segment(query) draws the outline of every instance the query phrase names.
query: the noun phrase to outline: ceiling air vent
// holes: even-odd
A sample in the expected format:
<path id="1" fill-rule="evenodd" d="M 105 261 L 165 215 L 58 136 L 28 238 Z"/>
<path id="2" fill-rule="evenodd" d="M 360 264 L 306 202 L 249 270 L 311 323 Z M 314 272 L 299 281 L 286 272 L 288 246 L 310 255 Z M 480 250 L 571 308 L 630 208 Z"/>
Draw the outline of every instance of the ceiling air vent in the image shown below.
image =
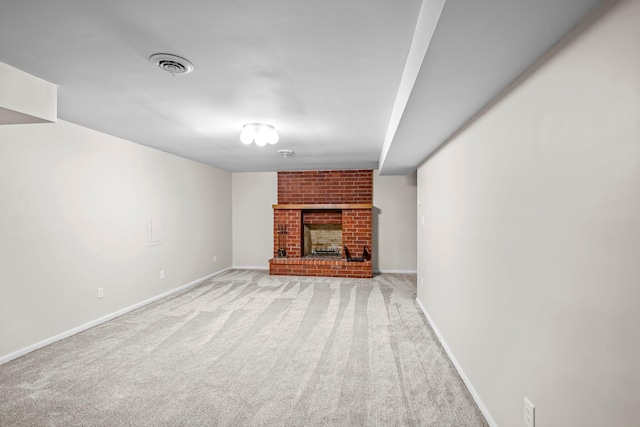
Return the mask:
<path id="1" fill-rule="evenodd" d="M 160 53 L 149 56 L 149 61 L 157 66 L 161 69 L 173 75 L 184 74 L 191 73 L 194 69 L 193 64 L 184 58 L 175 55 Z"/>

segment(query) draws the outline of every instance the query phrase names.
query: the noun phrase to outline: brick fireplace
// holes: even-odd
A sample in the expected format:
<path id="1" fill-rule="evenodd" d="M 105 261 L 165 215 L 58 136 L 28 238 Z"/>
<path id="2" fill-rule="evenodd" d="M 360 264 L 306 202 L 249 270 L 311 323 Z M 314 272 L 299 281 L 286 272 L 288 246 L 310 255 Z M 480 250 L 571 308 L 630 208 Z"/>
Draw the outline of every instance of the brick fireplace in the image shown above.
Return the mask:
<path id="1" fill-rule="evenodd" d="M 337 171 L 302 171 L 278 173 L 278 204 L 274 205 L 274 257 L 269 262 L 271 275 L 293 275 L 368 278 L 373 277 L 370 257 L 372 240 L 373 174 L 372 170 L 339 170 Z M 362 258 L 366 246 L 367 250 L 363 261 L 349 261 L 344 250 L 346 246 L 352 258 Z"/>

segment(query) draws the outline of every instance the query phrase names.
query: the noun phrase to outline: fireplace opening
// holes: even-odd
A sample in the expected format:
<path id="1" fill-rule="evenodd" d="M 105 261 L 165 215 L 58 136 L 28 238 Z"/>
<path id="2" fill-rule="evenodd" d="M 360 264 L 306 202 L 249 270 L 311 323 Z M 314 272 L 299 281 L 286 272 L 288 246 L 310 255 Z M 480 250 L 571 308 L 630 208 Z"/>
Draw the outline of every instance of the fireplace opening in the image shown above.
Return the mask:
<path id="1" fill-rule="evenodd" d="M 341 258 L 342 238 L 342 228 L 341 224 L 304 224 L 303 249 L 303 257 L 332 257 Z"/>
<path id="2" fill-rule="evenodd" d="M 327 259 L 325 258 L 341 259 L 342 255 L 342 211 L 339 209 L 319 209 L 314 210 L 302 210 L 302 249 L 301 253 L 302 257 Z"/>

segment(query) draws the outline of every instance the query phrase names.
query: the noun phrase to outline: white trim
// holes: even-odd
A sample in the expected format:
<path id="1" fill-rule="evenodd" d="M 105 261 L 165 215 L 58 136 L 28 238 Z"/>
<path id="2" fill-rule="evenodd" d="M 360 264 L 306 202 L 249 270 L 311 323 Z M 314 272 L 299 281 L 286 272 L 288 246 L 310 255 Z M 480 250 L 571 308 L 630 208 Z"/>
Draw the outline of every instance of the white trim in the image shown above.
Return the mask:
<path id="1" fill-rule="evenodd" d="M 98 325 L 106 322 L 158 300 L 187 289 L 231 269 L 231 267 L 226 268 L 203 277 L 174 289 L 135 304 L 104 316 L 46 339 L 16 351 L 0 357 L 0 365 L 33 351 Z"/>
<path id="2" fill-rule="evenodd" d="M 457 371 L 485 418 L 490 427 L 498 427 L 498 425 L 492 417 L 488 409 L 471 383 L 471 382 L 464 372 L 461 366 L 446 343 L 427 311 L 418 298 L 415 299 L 417 303 L 437 337 Z"/>
<path id="3" fill-rule="evenodd" d="M 380 274 L 417 274 L 417 270 L 373 270 L 373 273 Z"/>
<path id="4" fill-rule="evenodd" d="M 230 268 L 236 269 L 247 270 L 269 270 L 269 267 L 267 266 L 234 266 Z"/>

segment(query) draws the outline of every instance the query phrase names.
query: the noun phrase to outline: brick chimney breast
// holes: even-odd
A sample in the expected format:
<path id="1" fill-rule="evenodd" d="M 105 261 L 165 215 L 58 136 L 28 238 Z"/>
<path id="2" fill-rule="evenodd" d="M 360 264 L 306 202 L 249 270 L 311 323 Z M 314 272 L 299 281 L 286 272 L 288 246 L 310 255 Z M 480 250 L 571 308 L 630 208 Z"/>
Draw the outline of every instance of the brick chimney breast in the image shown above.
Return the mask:
<path id="1" fill-rule="evenodd" d="M 342 229 L 342 247 L 346 246 L 352 257 L 362 257 L 365 246 L 371 254 L 372 237 L 373 170 L 335 170 L 333 171 L 294 171 L 278 172 L 278 204 L 274 206 L 274 258 L 270 260 L 270 274 L 275 275 L 328 276 L 335 277 L 356 277 L 361 278 L 372 277 L 371 261 L 355 262 L 347 261 L 343 250 L 340 247 L 341 257 L 334 258 L 303 257 L 304 245 L 304 224 L 322 223 L 327 224 L 340 224 Z"/>

